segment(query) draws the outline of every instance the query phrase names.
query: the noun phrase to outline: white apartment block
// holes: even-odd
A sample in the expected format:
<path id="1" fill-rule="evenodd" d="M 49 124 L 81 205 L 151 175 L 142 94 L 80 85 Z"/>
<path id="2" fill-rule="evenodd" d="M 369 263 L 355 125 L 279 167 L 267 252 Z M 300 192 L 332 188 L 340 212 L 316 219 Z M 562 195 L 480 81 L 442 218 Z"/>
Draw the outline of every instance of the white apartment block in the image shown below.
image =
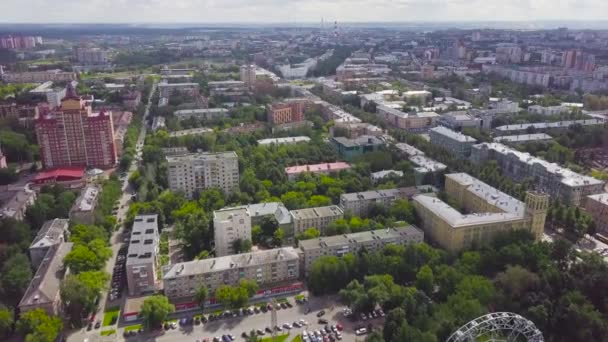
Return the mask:
<path id="1" fill-rule="evenodd" d="M 407 226 L 405 227 L 385 229 L 340 235 L 300 241 L 299 246 L 301 253 L 301 266 L 306 274 L 314 262 L 322 256 L 336 256 L 341 257 L 346 254 L 351 253 L 355 253 L 363 248 L 369 252 L 378 251 L 388 244 L 394 244 L 421 243 L 424 239 L 424 235 L 423 231 L 413 226 Z"/>
<path id="2" fill-rule="evenodd" d="M 311 208 L 290 211 L 294 227 L 294 234 L 302 233 L 309 228 L 317 228 L 323 236 L 327 227 L 333 222 L 339 219 L 343 218 L 344 213 L 341 208 L 335 205 Z"/>
<path id="3" fill-rule="evenodd" d="M 408 188 L 398 188 L 382 190 L 376 190 L 354 193 L 348 193 L 340 195 L 340 207 L 344 212 L 349 211 L 356 216 L 365 217 L 368 215 L 371 208 L 376 205 L 384 207 L 390 207 L 396 200 L 403 199 L 407 199 L 418 193 L 418 190 L 414 187 L 410 187 Z"/>
<path id="4" fill-rule="evenodd" d="M 213 220 L 214 228 L 215 255 L 219 257 L 234 254 L 233 243 L 237 240 L 251 240 L 251 231 L 252 227 L 250 214 L 247 209 L 243 207 L 231 208 L 214 211 L 214 216 Z"/>
<path id="5" fill-rule="evenodd" d="M 169 186 L 172 191 L 179 191 L 184 192 L 190 199 L 198 191 L 211 188 L 218 188 L 229 194 L 239 188 L 239 180 L 238 157 L 234 151 L 229 152 L 213 153 L 197 153 L 166 157 L 168 164 L 168 180 Z"/>
<path id="6" fill-rule="evenodd" d="M 163 279 L 165 295 L 172 301 L 181 301 L 192 298 L 201 284 L 206 286 L 210 297 L 214 296 L 215 291 L 222 285 L 229 285 L 236 286 L 241 279 L 254 280 L 261 287 L 274 284 L 297 280 L 300 275 L 300 265 L 298 251 L 292 247 L 286 247 L 249 253 L 212 258 L 174 264 L 165 268 Z"/>
<path id="7" fill-rule="evenodd" d="M 129 296 L 137 296 L 148 293 L 152 293 L 156 291 L 156 267 L 158 262 L 159 246 L 160 239 L 159 236 L 158 217 L 155 213 L 154 215 L 140 215 L 135 217 L 130 239 L 127 255 L 126 264 L 126 274 L 128 289 Z"/>

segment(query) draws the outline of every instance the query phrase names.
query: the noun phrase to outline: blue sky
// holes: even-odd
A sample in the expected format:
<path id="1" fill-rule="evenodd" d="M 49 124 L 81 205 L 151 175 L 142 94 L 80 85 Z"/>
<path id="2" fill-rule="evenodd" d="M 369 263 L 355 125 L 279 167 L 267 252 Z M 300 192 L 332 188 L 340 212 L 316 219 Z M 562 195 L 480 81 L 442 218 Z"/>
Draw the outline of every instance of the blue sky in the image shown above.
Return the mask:
<path id="1" fill-rule="evenodd" d="M 323 16 L 326 21 L 338 20 L 343 22 L 418 21 L 504 21 L 565 20 L 607 20 L 608 0 L 0 0 L 0 22 L 105 22 L 133 23 L 138 22 L 164 22 L 168 23 L 191 22 L 271 22 L 319 22 Z"/>

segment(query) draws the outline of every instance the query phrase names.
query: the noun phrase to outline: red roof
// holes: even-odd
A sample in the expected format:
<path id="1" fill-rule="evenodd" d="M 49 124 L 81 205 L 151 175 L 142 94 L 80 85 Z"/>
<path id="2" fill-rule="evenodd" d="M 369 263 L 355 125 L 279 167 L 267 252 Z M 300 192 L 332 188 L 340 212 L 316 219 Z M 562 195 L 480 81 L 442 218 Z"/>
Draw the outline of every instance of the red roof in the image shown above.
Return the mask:
<path id="1" fill-rule="evenodd" d="M 66 181 L 82 179 L 85 173 L 85 167 L 70 167 L 68 168 L 60 168 L 43 171 L 37 174 L 37 175 L 34 179 L 34 183 L 41 183 L 49 181 Z"/>

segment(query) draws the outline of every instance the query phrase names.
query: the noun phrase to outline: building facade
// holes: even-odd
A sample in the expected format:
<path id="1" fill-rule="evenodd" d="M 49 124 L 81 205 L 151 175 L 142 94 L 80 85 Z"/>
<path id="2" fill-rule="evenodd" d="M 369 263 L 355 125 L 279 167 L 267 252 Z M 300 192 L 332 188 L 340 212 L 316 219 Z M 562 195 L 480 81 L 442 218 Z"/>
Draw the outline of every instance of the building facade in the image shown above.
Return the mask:
<path id="1" fill-rule="evenodd" d="M 396 201 L 402 199 L 408 199 L 419 192 L 414 186 L 409 188 L 398 188 L 382 190 L 374 190 L 362 192 L 342 194 L 340 197 L 340 207 L 344 212 L 349 211 L 355 216 L 366 217 L 373 206 L 389 207 Z"/>
<path id="2" fill-rule="evenodd" d="M 240 68 L 240 79 L 243 83 L 244 81 L 245 86 L 251 89 L 255 87 L 256 79 L 256 66 L 252 64 L 245 64 L 247 65 L 242 65 Z"/>
<path id="3" fill-rule="evenodd" d="M 308 101 L 304 99 L 291 99 L 281 102 L 276 102 L 272 104 L 267 106 L 267 119 L 271 124 L 276 125 L 294 122 L 299 122 L 304 121 L 304 113 L 305 107 Z"/>
<path id="4" fill-rule="evenodd" d="M 241 279 L 254 280 L 261 287 L 293 281 L 299 279 L 300 273 L 299 253 L 292 247 L 287 247 L 242 254 L 225 256 L 209 259 L 205 259 L 179 263 L 171 265 L 164 270 L 163 282 L 165 295 L 173 302 L 178 302 L 192 299 L 198 289 L 202 285 L 206 286 L 210 297 L 215 297 L 214 293 L 220 286 L 225 285 L 237 286 Z"/>
<path id="5" fill-rule="evenodd" d="M 413 203 L 417 213 L 422 223 L 422 227 L 426 235 L 445 249 L 451 252 L 456 252 L 473 247 L 489 243 L 501 232 L 522 229 L 529 230 L 539 241 L 542 237 L 550 198 L 545 194 L 533 192 L 528 192 L 524 203 L 464 173 L 446 175 L 445 190 L 449 198 L 456 203 L 458 207 L 470 214 L 465 214 L 457 210 L 433 195 L 421 194 L 414 196 Z"/>
<path id="6" fill-rule="evenodd" d="M 429 131 L 430 141 L 433 144 L 447 150 L 453 155 L 461 159 L 469 157 L 471 153 L 471 148 L 477 141 L 471 137 L 442 126 L 434 127 Z"/>
<path id="7" fill-rule="evenodd" d="M 95 223 L 95 210 L 100 192 L 99 186 L 92 184 L 90 184 L 83 188 L 79 196 L 72 207 L 69 214 L 70 219 L 76 223 L 83 224 L 91 225 Z"/>
<path id="8" fill-rule="evenodd" d="M 35 129 L 40 149 L 42 162 L 45 168 L 54 168 L 72 166 L 82 166 L 106 169 L 114 167 L 117 161 L 112 116 L 110 112 L 103 112 L 94 113 L 90 104 L 77 95 L 70 82 L 65 97 L 61 102 L 60 108 L 41 111 L 35 120 Z"/>
<path id="9" fill-rule="evenodd" d="M 218 188 L 229 194 L 238 189 L 239 185 L 239 178 L 238 157 L 235 152 L 223 152 L 219 153 L 199 153 L 171 156 L 167 156 L 168 168 L 168 178 L 169 188 L 173 191 L 179 191 L 184 192 L 190 199 L 196 191 L 212 188 Z"/>
<path id="10" fill-rule="evenodd" d="M 594 220 L 598 232 L 605 236 L 608 236 L 608 193 L 603 193 L 587 196 L 585 203 L 585 209 L 591 216 Z"/>
<path id="11" fill-rule="evenodd" d="M 403 245 L 409 243 L 421 243 L 424 239 L 424 235 L 423 231 L 413 226 L 408 226 L 404 227 L 377 230 L 318 238 L 317 239 L 303 240 L 299 242 L 299 247 L 301 255 L 301 267 L 304 274 L 307 275 L 313 263 L 320 258 L 324 256 L 336 256 L 341 257 L 349 253 L 355 253 L 364 248 L 367 252 L 372 252 L 380 250 L 385 246 L 389 244 Z"/>
<path id="12" fill-rule="evenodd" d="M 292 218 L 294 230 L 294 234 L 302 233 L 309 228 L 316 228 L 320 231 L 321 235 L 325 235 L 327 227 L 336 220 L 343 218 L 344 214 L 341 208 L 335 205 L 319 207 L 295 210 L 289 211 Z"/>
<path id="13" fill-rule="evenodd" d="M 157 274 L 159 247 L 159 238 L 158 215 L 140 215 L 135 217 L 130 239 L 127 255 L 126 264 L 126 276 L 129 296 L 137 296 L 155 292 L 157 288 L 156 284 Z"/>
<path id="14" fill-rule="evenodd" d="M 229 117 L 229 110 L 222 108 L 201 108 L 199 109 L 190 109 L 178 110 L 174 112 L 174 114 L 178 120 L 184 120 L 192 118 L 205 121 L 217 120 Z"/>
<path id="15" fill-rule="evenodd" d="M 66 72 L 59 70 L 35 71 L 27 72 L 9 73 L 5 73 L 1 75 L 4 82 L 11 83 L 41 83 L 49 81 L 72 81 L 77 80 L 77 74 L 73 72 Z"/>
<path id="16" fill-rule="evenodd" d="M 604 192 L 605 182 L 589 176 L 579 174 L 569 169 L 522 152 L 499 143 L 485 143 L 473 146 L 471 157 L 473 163 L 480 164 L 492 160 L 496 161 L 504 174 L 518 183 L 529 178 L 536 190 L 548 193 L 554 200 L 558 200 L 567 205 L 579 206 L 587 196 Z"/>
<path id="17" fill-rule="evenodd" d="M 230 208 L 214 211 L 213 223 L 214 227 L 215 256 L 223 256 L 230 255 L 235 253 L 234 244 L 237 241 L 252 240 L 251 233 L 252 224 L 251 217 L 247 209 L 242 207 Z"/>
<path id="18" fill-rule="evenodd" d="M 381 150 L 385 145 L 384 140 L 374 136 L 362 136 L 352 139 L 344 137 L 335 137 L 330 140 L 336 149 L 341 157 L 347 161 L 351 161 L 364 154 Z"/>
<path id="19" fill-rule="evenodd" d="M 45 222 L 40 229 L 29 247 L 29 253 L 32 266 L 36 269 L 38 268 L 51 248 L 66 241 L 69 236 L 69 232 L 68 228 L 69 224 L 69 220 L 65 219 L 54 219 Z"/>

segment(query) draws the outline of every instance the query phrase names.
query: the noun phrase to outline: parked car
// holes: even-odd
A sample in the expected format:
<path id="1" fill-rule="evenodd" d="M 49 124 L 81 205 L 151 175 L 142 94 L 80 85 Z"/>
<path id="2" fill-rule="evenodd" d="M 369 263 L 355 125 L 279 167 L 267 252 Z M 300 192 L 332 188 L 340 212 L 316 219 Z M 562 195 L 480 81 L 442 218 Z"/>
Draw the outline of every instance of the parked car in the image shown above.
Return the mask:
<path id="1" fill-rule="evenodd" d="M 355 334 L 358 336 L 363 335 L 367 333 L 367 329 L 365 328 L 360 328 L 355 331 Z"/>
<path id="2" fill-rule="evenodd" d="M 328 324 L 328 320 L 326 319 L 321 318 L 318 320 L 318 324 Z"/>
<path id="3" fill-rule="evenodd" d="M 325 313 L 325 312 L 326 311 L 322 310 L 317 313 L 317 317 L 321 317 L 326 314 Z"/>

